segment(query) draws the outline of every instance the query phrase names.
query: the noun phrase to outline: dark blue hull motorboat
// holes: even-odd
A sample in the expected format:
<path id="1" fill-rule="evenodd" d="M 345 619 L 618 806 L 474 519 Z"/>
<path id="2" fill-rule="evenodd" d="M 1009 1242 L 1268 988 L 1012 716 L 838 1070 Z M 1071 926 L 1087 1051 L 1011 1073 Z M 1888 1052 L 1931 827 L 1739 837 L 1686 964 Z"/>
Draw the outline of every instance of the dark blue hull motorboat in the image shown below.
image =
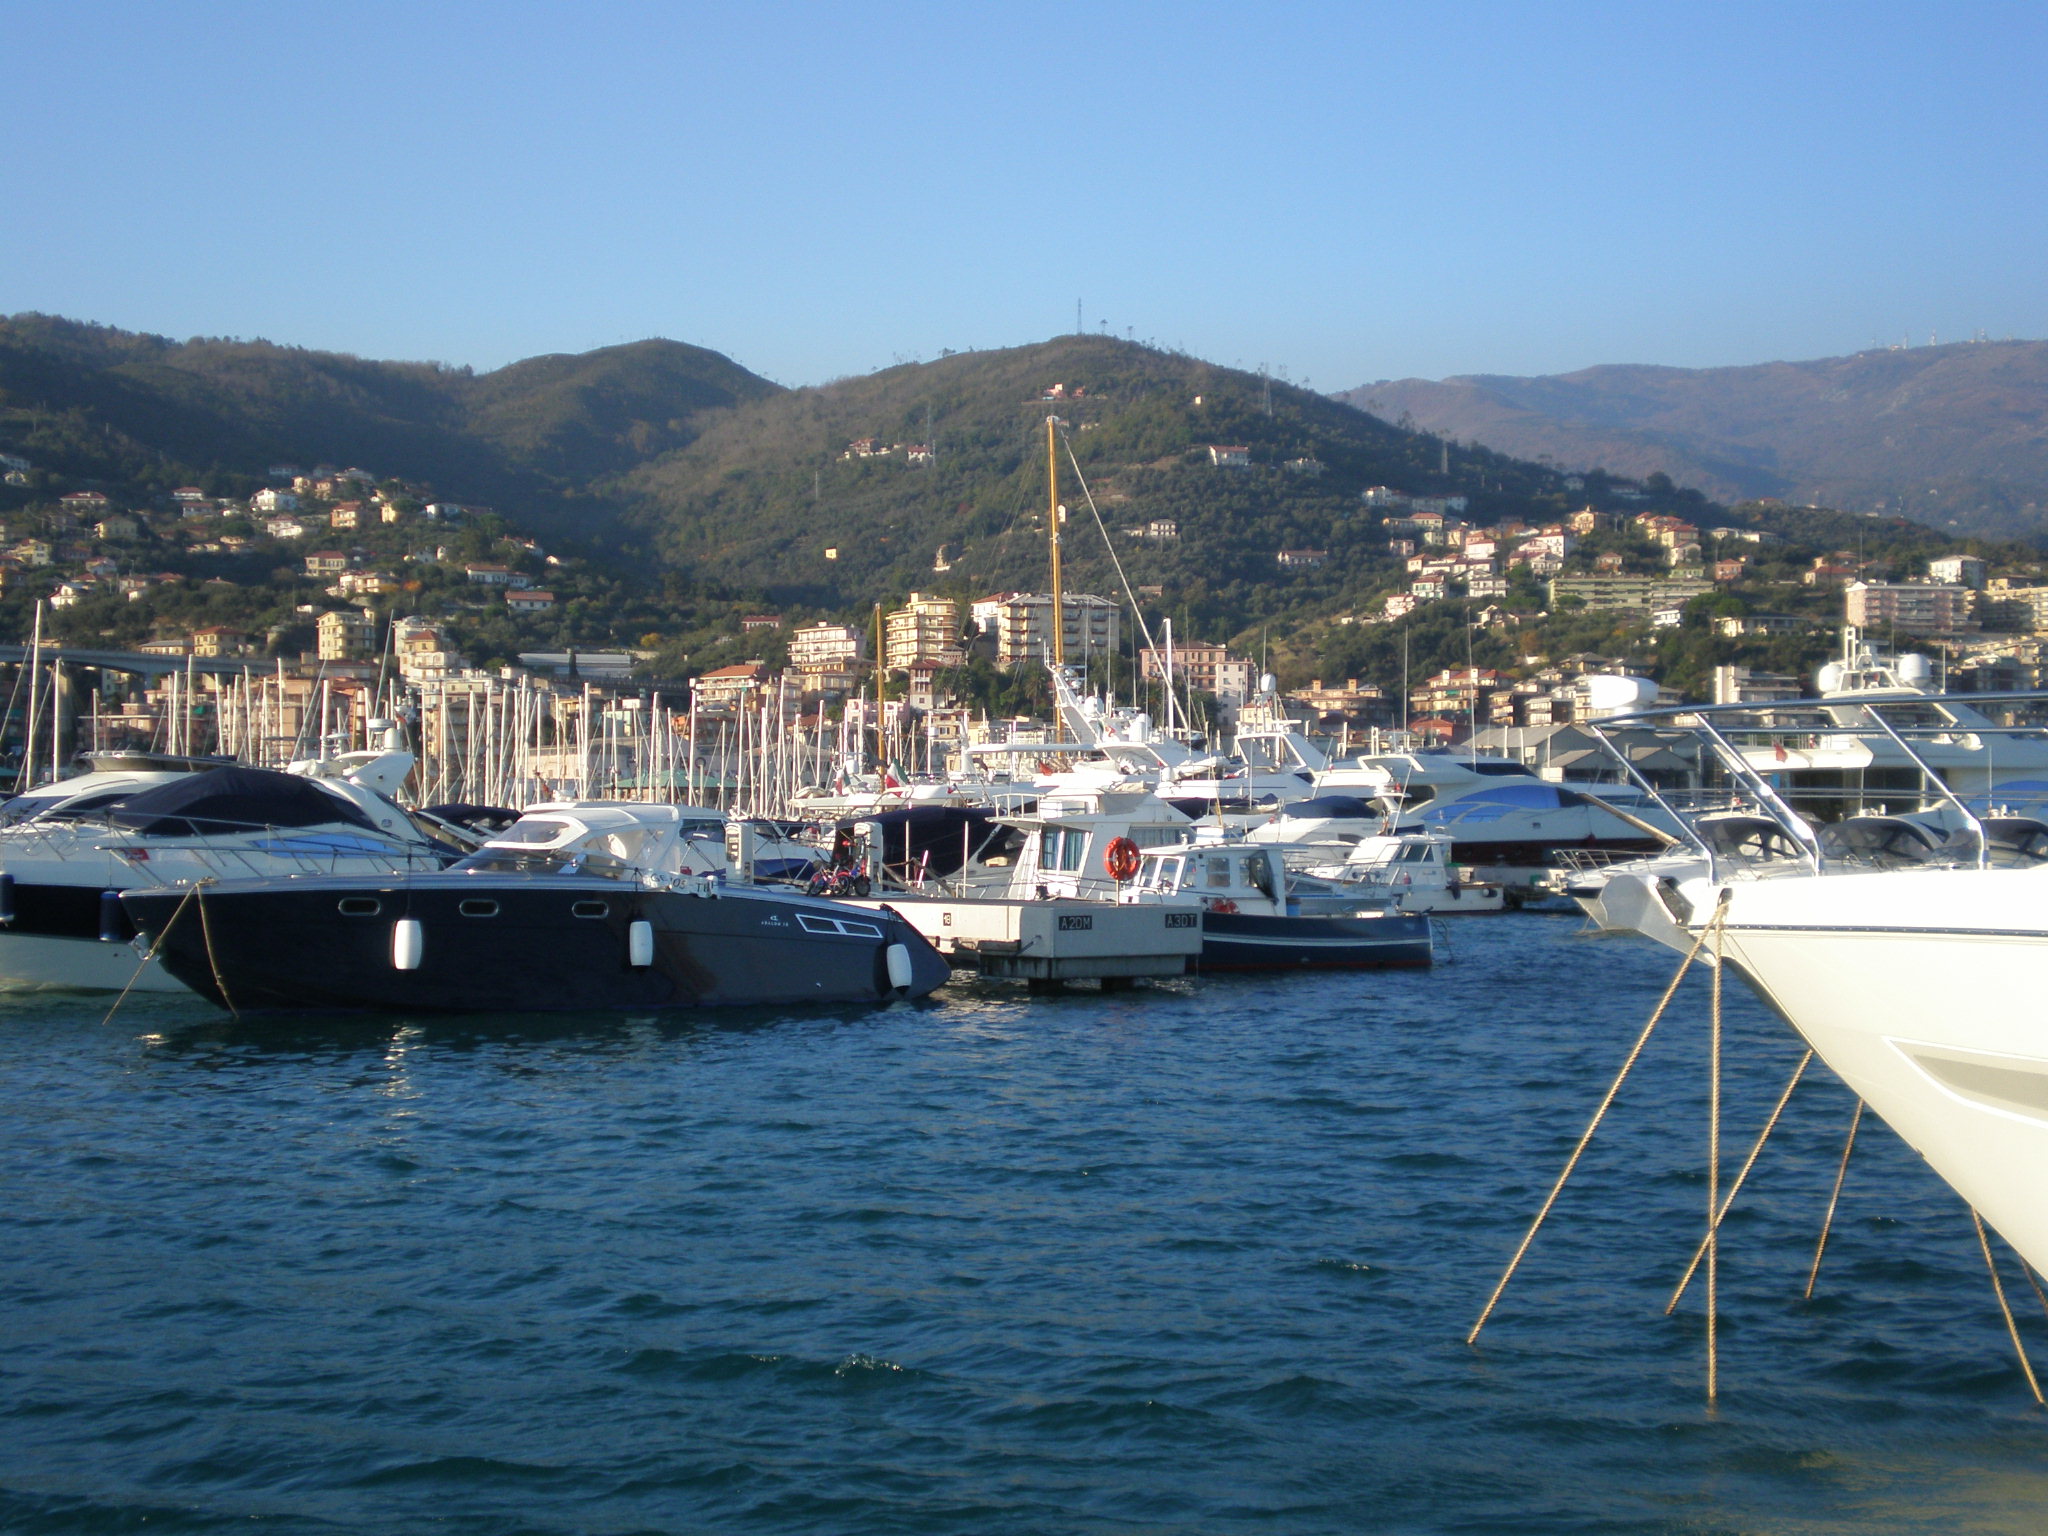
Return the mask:
<path id="1" fill-rule="evenodd" d="M 1430 966 L 1433 961 L 1432 931 L 1427 916 L 1394 912 L 1351 916 L 1283 916 L 1209 910 L 1203 913 L 1203 942 L 1199 964 L 1202 971 L 1405 968 Z"/>
<path id="2" fill-rule="evenodd" d="M 196 992 L 233 1011 L 330 1009 L 422 1012 L 656 1010 L 726 1005 L 845 1004 L 924 996 L 948 979 L 949 967 L 925 939 L 893 913 L 707 880 L 665 887 L 578 873 L 513 874 L 451 871 L 408 878 L 298 878 L 126 892 L 121 900 L 165 969 Z"/>

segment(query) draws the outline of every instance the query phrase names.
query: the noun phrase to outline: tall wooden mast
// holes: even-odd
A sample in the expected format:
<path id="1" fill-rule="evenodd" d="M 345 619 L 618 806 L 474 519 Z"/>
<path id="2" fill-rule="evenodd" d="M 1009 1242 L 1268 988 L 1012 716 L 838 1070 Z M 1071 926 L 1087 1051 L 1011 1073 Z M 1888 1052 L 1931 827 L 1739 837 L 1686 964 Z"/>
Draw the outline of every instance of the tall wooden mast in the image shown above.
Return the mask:
<path id="1" fill-rule="evenodd" d="M 1052 659 L 1055 666 L 1064 665 L 1064 615 L 1062 585 L 1060 508 L 1058 500 L 1055 444 L 1056 416 L 1049 413 L 1046 424 L 1048 479 L 1048 520 L 1050 548 L 1052 613 L 1050 619 L 1052 635 Z"/>

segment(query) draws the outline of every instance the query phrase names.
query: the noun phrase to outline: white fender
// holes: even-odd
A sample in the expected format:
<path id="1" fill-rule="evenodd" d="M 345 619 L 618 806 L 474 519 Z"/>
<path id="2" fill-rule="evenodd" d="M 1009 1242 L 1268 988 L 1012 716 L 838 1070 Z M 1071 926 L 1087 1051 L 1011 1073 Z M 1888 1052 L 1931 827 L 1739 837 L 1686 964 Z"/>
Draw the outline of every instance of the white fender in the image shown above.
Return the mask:
<path id="1" fill-rule="evenodd" d="M 419 969 L 423 956 L 424 940 L 422 924 L 418 919 L 404 918 L 393 923 L 391 949 L 392 964 L 395 969 L 406 971 Z"/>
<path id="2" fill-rule="evenodd" d="M 888 977 L 892 988 L 901 991 L 907 991 L 914 979 L 913 963 L 907 946 L 901 943 L 890 944 L 885 953 Z"/>
<path id="3" fill-rule="evenodd" d="M 628 938 L 628 960 L 631 967 L 642 968 L 651 967 L 654 959 L 654 934 L 651 923 L 646 920 L 635 920 L 629 925 Z"/>

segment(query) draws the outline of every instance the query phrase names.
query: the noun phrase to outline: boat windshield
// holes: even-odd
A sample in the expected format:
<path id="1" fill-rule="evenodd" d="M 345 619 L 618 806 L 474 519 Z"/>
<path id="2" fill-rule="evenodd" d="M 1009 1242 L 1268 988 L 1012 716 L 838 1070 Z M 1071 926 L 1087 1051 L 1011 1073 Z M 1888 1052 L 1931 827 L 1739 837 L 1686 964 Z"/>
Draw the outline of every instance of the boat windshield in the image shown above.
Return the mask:
<path id="1" fill-rule="evenodd" d="M 618 879 L 629 878 L 632 867 L 615 855 L 585 848 L 537 849 L 493 845 L 484 848 L 451 866 L 451 872 L 536 875 L 579 875 Z"/>

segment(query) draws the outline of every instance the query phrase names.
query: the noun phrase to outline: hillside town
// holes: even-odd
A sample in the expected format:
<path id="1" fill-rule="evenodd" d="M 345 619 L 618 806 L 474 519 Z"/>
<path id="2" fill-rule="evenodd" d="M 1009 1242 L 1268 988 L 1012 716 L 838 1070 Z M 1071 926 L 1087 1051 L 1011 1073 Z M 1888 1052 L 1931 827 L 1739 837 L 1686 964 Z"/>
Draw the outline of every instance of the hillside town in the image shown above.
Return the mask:
<path id="1" fill-rule="evenodd" d="M 548 741 L 630 725 L 628 704 L 681 710 L 707 732 L 768 708 L 816 733 L 871 730 L 877 706 L 899 752 L 938 771 L 959 770 L 971 745 L 1056 740 L 1041 711 L 995 713 L 967 687 L 973 670 L 1032 675 L 1052 651 L 1053 599 L 1048 591 L 1002 590 L 976 598 L 915 590 L 859 619 L 740 611 L 710 665 L 561 628 L 562 610 L 590 587 L 589 562 L 553 554 L 491 509 L 357 467 L 273 465 L 253 494 L 227 497 L 190 484 L 151 498 L 91 485 L 70 489 L 22 455 L 0 455 L 0 468 L 22 504 L 0 532 L 0 594 L 42 602 L 50 641 L 155 659 L 154 681 L 107 669 L 89 713 L 95 743 L 164 741 L 175 713 L 188 741 L 237 670 L 262 677 L 269 731 L 300 744 L 309 732 L 356 733 L 403 688 L 415 718 L 434 721 L 443 757 L 466 751 L 469 715 L 519 691 Z M 1909 570 L 1850 549 L 1807 550 L 1755 519 L 1720 523 L 1628 507 L 1640 487 L 1568 477 L 1564 488 L 1600 498 L 1552 521 L 1470 519 L 1468 498 L 1368 485 L 1357 500 L 1384 547 L 1382 588 L 1371 604 L 1331 616 L 1327 632 L 1404 631 L 1439 614 L 1490 642 L 1488 664 L 1415 668 L 1404 677 L 1309 677 L 1264 693 L 1265 662 L 1224 636 L 1138 630 L 1128 601 L 1104 592 L 1064 592 L 1059 622 L 1064 657 L 1108 687 L 1180 700 L 1169 712 L 1208 732 L 1230 732 L 1249 703 L 1324 737 L 1396 732 L 1421 743 L 1506 742 L 1585 718 L 1590 677 L 1657 670 L 1659 641 L 1690 629 L 1736 648 L 1823 649 L 1839 625 L 1939 651 L 1952 686 L 2015 687 L 2040 681 L 2048 637 L 2048 592 L 2039 563 L 1950 552 Z M 1709 703 L 1796 698 L 1808 685 L 1800 671 L 1720 659 L 1691 695 Z M 1610 644 L 1555 653 L 1526 643 L 1565 622 L 1599 621 Z M 853 439 L 842 457 L 929 464 L 929 445 Z M 1180 539 L 1182 518 L 1159 517 L 1120 530 L 1123 539 L 1156 546 Z M 1251 448 L 1210 443 L 1204 458 L 1216 470 L 1253 469 Z M 1277 572 L 1321 565 L 1325 551 L 1278 548 Z M 269 603 L 270 617 L 179 623 L 183 614 L 256 613 Z M 944 577 L 960 547 L 941 545 L 932 568 Z M 1320 475 L 1320 461 L 1297 457 L 1284 472 Z M 1085 388 L 1056 385 L 1043 398 L 1080 398 Z M 81 635 L 82 618 L 112 619 Z"/>

